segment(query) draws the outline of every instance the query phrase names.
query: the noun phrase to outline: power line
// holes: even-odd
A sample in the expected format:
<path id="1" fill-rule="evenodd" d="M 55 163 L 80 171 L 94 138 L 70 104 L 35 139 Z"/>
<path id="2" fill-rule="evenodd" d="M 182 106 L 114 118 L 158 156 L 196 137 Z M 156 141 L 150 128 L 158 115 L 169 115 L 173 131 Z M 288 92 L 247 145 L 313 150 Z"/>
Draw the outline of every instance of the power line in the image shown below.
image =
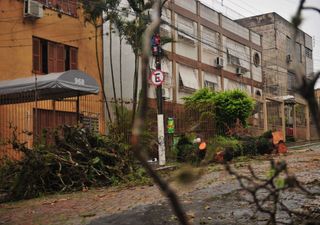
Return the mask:
<path id="1" fill-rule="evenodd" d="M 179 28 L 172 25 L 171 24 L 166 22 L 167 24 L 168 25 L 176 30 L 181 32 L 185 34 L 190 37 L 191 37 L 200 42 L 221 52 L 228 54 L 228 52 L 226 52 L 217 47 L 217 45 L 209 40 L 207 39 L 195 37 L 194 35 L 190 35 L 190 34 L 182 30 L 179 30 Z M 30 45 L 13 45 L 11 46 L 0 46 L 0 48 L 10 47 L 9 48 L 19 47 L 32 46 Z M 74 39 L 63 42 L 70 42 L 87 39 L 91 37 L 84 37 L 86 38 Z M 252 63 L 246 59 L 239 57 L 239 59 L 252 65 L 254 64 Z M 239 53 L 243 54 L 244 53 L 236 50 L 233 50 Z M 54 23 L 50 24 L 47 24 L 47 26 L 49 25 L 56 24 Z M 15 31 L 18 32 L 23 32 L 21 31 Z M 127 12 L 131 14 L 133 13 L 129 12 Z M 244 45 L 242 45 L 245 47 L 248 47 Z M 91 38 L 94 37 L 92 35 Z M 12 33 L 11 31 L 10 35 Z M 62 21 L 57 21 L 60 22 Z M 204 42 L 207 41 L 209 42 Z M 90 3 L 92 3 L 91 1 Z M 103 35 L 105 35 L 104 33 Z"/>

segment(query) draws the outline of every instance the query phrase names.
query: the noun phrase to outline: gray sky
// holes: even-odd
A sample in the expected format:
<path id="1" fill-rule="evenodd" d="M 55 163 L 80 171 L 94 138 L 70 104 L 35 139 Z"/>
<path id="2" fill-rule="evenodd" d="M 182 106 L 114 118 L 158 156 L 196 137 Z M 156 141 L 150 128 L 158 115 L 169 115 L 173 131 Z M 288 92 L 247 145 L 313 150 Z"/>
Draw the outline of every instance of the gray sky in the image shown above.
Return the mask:
<path id="1" fill-rule="evenodd" d="M 200 0 L 205 4 L 222 13 L 232 19 L 236 19 L 250 16 L 257 15 L 269 12 L 275 12 L 290 21 L 292 16 L 295 14 L 300 0 Z M 315 71 L 320 71 L 320 14 L 316 12 L 310 11 L 304 11 L 303 16 L 304 20 L 301 29 L 313 37 L 314 44 L 313 55 L 314 63 L 314 67 Z M 320 8 L 320 0 L 306 0 L 306 6 L 314 6 Z"/>

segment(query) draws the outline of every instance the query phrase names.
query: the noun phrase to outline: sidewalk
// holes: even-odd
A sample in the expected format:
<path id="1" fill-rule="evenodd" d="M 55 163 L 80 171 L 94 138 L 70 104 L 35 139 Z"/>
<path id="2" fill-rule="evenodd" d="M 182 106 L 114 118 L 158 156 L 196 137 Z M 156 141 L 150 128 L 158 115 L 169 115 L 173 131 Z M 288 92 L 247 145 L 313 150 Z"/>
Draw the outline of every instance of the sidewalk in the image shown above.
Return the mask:
<path id="1" fill-rule="evenodd" d="M 286 144 L 290 151 L 291 150 L 298 150 L 307 149 L 312 148 L 310 149 L 316 148 L 320 148 L 320 140 L 316 140 L 314 141 L 306 141 L 296 142 L 292 142 L 286 143 Z"/>

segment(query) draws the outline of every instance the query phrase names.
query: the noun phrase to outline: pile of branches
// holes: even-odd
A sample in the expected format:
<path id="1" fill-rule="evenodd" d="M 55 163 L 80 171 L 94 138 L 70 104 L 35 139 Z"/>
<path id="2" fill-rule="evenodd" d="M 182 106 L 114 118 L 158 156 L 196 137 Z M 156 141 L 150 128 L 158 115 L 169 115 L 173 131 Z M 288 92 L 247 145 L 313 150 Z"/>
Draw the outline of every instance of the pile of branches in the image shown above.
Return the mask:
<path id="1" fill-rule="evenodd" d="M 18 161 L 6 160 L 0 170 L 0 192 L 5 193 L 7 200 L 16 200 L 37 197 L 45 193 L 66 192 L 85 189 L 92 187 L 106 186 L 124 180 L 126 176 L 134 170 L 133 157 L 129 150 L 129 146 L 120 140 L 121 138 L 102 136 L 92 131 L 77 127 L 64 126 L 54 134 L 50 144 L 39 144 L 30 149 L 24 143 L 20 143 L 14 130 L 11 142 L 14 149 L 24 153 L 22 159 Z"/>

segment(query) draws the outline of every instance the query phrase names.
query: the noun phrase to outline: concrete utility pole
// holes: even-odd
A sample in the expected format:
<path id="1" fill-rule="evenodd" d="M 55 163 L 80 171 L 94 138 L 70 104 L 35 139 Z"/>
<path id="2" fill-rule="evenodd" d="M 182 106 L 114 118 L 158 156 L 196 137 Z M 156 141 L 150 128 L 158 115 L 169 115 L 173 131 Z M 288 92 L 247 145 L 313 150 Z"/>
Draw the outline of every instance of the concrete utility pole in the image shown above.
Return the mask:
<path id="1" fill-rule="evenodd" d="M 159 165 L 162 166 L 166 164 L 165 150 L 165 146 L 164 125 L 163 105 L 162 90 L 162 82 L 157 86 L 156 90 L 157 102 L 158 113 L 157 115 L 158 137 L 158 147 Z M 153 37 L 153 42 L 152 51 L 153 55 L 155 58 L 155 65 L 156 71 L 161 71 L 161 63 L 162 51 L 160 37 L 160 24 L 157 28 Z M 161 8 L 159 5 L 158 16 L 160 20 L 161 17 Z"/>

